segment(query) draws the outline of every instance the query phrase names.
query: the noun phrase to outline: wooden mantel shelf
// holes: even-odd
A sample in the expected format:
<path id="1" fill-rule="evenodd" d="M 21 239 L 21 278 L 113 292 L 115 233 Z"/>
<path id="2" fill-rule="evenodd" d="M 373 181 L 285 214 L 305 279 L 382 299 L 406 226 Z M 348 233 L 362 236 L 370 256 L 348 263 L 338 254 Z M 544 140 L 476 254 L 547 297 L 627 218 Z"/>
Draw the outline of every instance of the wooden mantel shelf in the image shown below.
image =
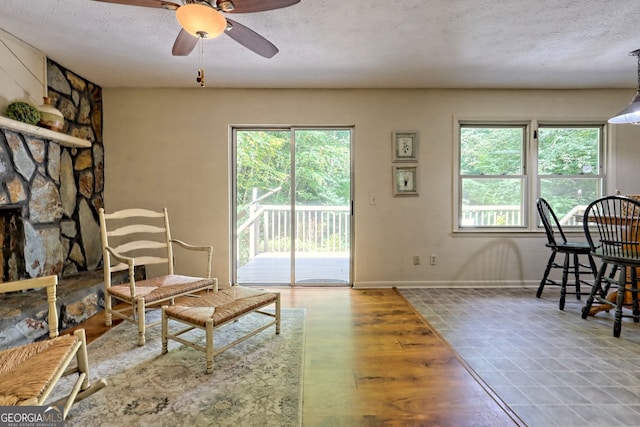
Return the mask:
<path id="1" fill-rule="evenodd" d="M 86 148 L 91 147 L 91 142 L 87 140 L 36 126 L 17 121 L 6 117 L 0 116 L 0 127 L 8 128 L 15 131 L 40 137 L 58 142 L 61 146 Z"/>

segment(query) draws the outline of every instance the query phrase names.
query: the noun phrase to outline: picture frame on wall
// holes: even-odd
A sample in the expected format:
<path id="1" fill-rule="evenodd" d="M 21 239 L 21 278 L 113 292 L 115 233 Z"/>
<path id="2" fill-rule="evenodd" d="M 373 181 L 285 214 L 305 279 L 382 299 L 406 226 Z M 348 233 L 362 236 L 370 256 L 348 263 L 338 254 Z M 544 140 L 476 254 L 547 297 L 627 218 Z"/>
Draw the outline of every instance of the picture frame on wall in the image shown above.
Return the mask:
<path id="1" fill-rule="evenodd" d="M 392 140 L 393 162 L 418 162 L 418 133 L 414 131 L 392 131 Z"/>
<path id="2" fill-rule="evenodd" d="M 418 167 L 414 165 L 412 166 L 393 166 L 393 196 L 418 196 L 418 190 L 417 186 L 418 176 Z"/>

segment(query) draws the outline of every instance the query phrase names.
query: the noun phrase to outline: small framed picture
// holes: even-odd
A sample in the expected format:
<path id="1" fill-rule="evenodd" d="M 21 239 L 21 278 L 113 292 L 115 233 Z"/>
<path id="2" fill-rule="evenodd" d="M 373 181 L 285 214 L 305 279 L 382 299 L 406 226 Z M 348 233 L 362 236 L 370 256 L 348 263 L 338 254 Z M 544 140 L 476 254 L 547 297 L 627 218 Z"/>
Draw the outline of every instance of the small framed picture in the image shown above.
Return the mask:
<path id="1" fill-rule="evenodd" d="M 392 136 L 393 162 L 417 162 L 418 158 L 418 136 L 417 132 L 409 131 L 393 131 Z"/>
<path id="2" fill-rule="evenodd" d="M 417 166 L 393 166 L 393 196 L 418 196 L 417 181 Z"/>

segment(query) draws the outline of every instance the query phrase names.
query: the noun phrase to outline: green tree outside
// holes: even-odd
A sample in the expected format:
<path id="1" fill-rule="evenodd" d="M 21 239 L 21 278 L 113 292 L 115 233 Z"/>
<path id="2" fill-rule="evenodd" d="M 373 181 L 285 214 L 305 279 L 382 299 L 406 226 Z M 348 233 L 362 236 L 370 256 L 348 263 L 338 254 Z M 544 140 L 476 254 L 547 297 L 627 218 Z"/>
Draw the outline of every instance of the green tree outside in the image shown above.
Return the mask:
<path id="1" fill-rule="evenodd" d="M 461 128 L 460 157 L 460 173 L 463 177 L 462 182 L 463 205 L 469 208 L 476 206 L 522 206 L 524 194 L 524 168 L 526 157 L 524 142 L 524 128 L 520 126 L 466 126 Z M 599 196 L 600 140 L 601 136 L 599 127 L 563 127 L 541 126 L 537 132 L 539 195 L 547 199 L 560 218 L 577 206 L 586 204 Z"/>

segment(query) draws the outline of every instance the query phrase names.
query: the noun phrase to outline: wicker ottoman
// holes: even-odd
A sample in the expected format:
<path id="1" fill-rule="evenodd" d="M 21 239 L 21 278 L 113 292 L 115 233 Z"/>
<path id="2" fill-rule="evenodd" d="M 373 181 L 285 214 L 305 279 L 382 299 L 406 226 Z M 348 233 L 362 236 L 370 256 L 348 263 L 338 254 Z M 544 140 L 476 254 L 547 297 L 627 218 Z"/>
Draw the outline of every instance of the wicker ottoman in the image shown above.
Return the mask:
<path id="1" fill-rule="evenodd" d="M 206 373 L 212 373 L 214 356 L 262 331 L 274 325 L 276 334 L 280 334 L 280 294 L 275 292 L 269 292 L 241 286 L 234 286 L 227 289 L 208 293 L 198 298 L 190 298 L 169 306 L 162 306 L 162 354 L 167 353 L 168 339 L 176 341 L 206 353 Z M 214 330 L 245 315 L 255 312 L 273 319 L 267 323 L 262 325 L 236 340 L 219 349 L 214 349 Z M 186 339 L 182 335 L 196 328 L 204 330 L 205 336 L 205 346 Z M 173 332 L 169 331 L 169 320 L 182 324 L 182 329 Z M 266 312 L 261 310 L 271 304 L 275 304 L 275 313 Z"/>

